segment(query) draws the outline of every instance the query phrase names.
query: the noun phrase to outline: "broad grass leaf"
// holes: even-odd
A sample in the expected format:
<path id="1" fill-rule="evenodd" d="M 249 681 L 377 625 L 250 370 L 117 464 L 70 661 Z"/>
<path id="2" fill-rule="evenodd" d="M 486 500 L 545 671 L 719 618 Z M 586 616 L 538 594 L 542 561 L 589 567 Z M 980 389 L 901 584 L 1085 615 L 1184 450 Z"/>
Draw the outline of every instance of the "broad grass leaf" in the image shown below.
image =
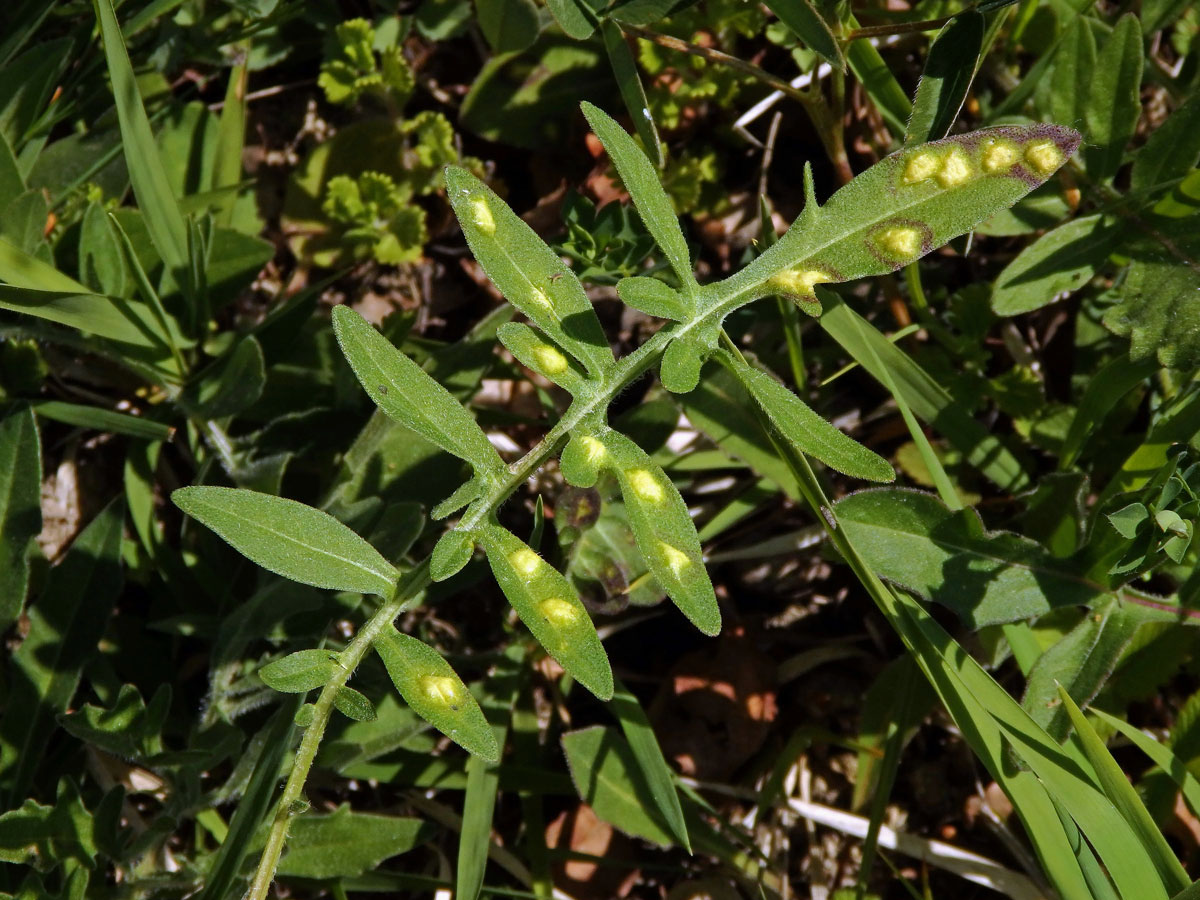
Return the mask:
<path id="1" fill-rule="evenodd" d="M 1036 542 L 1009 532 L 987 532 L 974 509 L 952 511 L 932 494 L 907 489 L 881 488 L 862 491 L 838 501 L 834 508 L 838 521 L 865 560 L 878 575 L 952 609 L 967 625 L 976 628 L 989 624 L 1018 621 L 1062 606 L 1089 605 L 1106 597 L 1105 589 L 1086 580 L 1066 563 L 1052 557 Z"/>
<path id="2" fill-rule="evenodd" d="M 262 567 L 292 580 L 322 588 L 375 594 L 390 599 L 398 576 L 396 571 L 371 545 L 329 514 L 293 500 L 246 490 L 212 486 L 194 486 L 177 489 L 171 498 L 180 509 L 214 531 L 245 556 Z"/>
<path id="3" fill-rule="evenodd" d="M 1084 155 L 1088 175 L 1096 181 L 1112 177 L 1120 166 L 1126 146 L 1134 134 L 1141 111 L 1140 90 L 1144 61 L 1142 30 L 1137 15 L 1127 12 L 1119 21 L 1097 56 L 1094 77 L 1091 81 L 1085 112 L 1088 143 Z"/>
<path id="4" fill-rule="evenodd" d="M 480 539 L 497 582 L 523 622 L 538 641 L 563 667 L 566 672 L 604 701 L 613 696 L 613 679 L 609 661 L 587 610 L 569 581 L 512 533 L 497 525 L 488 525 L 481 530 Z"/>
<path id="5" fill-rule="evenodd" d="M 1152 859 L 1164 886 L 1173 894 L 1190 886 L 1191 880 L 1130 782 L 1066 689 L 1059 684 L 1058 694 L 1085 755 L 1091 764 L 1108 799 L 1119 811 L 1137 836 L 1144 851 Z"/>
<path id="6" fill-rule="evenodd" d="M 801 227 L 792 227 L 771 247 L 721 286 L 724 293 L 747 291 L 750 297 L 781 293 L 811 303 L 816 285 L 841 282 L 892 272 L 913 262 L 956 237 L 970 231 L 998 210 L 1007 208 L 1051 177 L 1070 157 L 1081 139 L 1072 129 L 1049 125 L 995 127 L 906 148 L 879 162 L 836 192 L 820 210 L 805 211 Z"/>
<path id="7" fill-rule="evenodd" d="M 716 635 L 721 629 L 721 615 L 704 563 L 700 542 L 686 505 L 675 486 L 662 470 L 645 452 L 626 436 L 611 430 L 603 433 L 600 439 L 605 449 L 604 465 L 617 475 L 638 547 L 658 582 L 675 604 L 699 630 L 708 635 Z"/>
<path id="8" fill-rule="evenodd" d="M 904 142 L 908 144 L 917 144 L 945 137 L 956 119 L 969 91 L 980 57 L 984 35 L 985 18 L 981 12 L 967 9 L 948 22 L 933 39 L 917 90 Z"/>
<path id="9" fill-rule="evenodd" d="M 93 293 L 88 287 L 60 271 L 52 265 L 34 256 L 7 240 L 0 239 L 0 279 L 13 286 L 30 290 L 76 294 L 88 294 Z"/>
<path id="10" fill-rule="evenodd" d="M 390 624 L 383 629 L 373 646 L 383 662 L 397 690 L 406 703 L 419 715 L 448 737 L 473 754 L 489 761 L 496 761 L 499 757 L 499 749 L 491 728 L 477 702 L 459 677 L 437 651 L 415 638 L 400 633 Z"/>
<path id="11" fill-rule="evenodd" d="M 364 389 L 380 409 L 390 417 L 450 453 L 471 463 L 477 474 L 490 474 L 504 469 L 503 462 L 469 412 L 440 384 L 394 346 L 359 314 L 344 306 L 338 306 L 333 313 L 334 329 L 343 352 Z"/>
<path id="12" fill-rule="evenodd" d="M 872 592 L 891 623 L 897 629 L 958 726 L 967 736 L 972 748 L 1014 804 L 1051 883 L 1066 900 L 1096 900 L 1074 852 L 1080 837 L 1071 821 L 1060 818 L 1071 788 L 1077 785 L 1083 761 L 1060 749 L 1043 730 L 1034 724 L 1016 702 L 918 603 L 901 591 L 886 590 Z M 1038 756 L 1039 772 L 1012 766 L 1011 751 L 1031 748 Z M 851 540 L 851 553 L 859 553 Z M 1059 782 L 1069 778 L 1067 789 Z"/>
<path id="13" fill-rule="evenodd" d="M 609 708 L 617 718 L 630 748 L 632 757 L 643 780 L 649 788 L 649 794 L 663 823 L 667 826 L 675 842 L 691 853 L 691 845 L 684 816 L 670 768 L 664 757 L 649 720 L 637 698 L 622 684 L 618 682 Z"/>
<path id="14" fill-rule="evenodd" d="M 717 358 L 751 395 L 782 437 L 800 451 L 809 454 L 834 469 L 852 477 L 881 482 L 892 482 L 896 477 L 890 464 L 880 456 L 846 435 L 808 407 L 798 396 L 766 373 L 739 360 L 726 350 L 718 351 Z"/>
<path id="15" fill-rule="evenodd" d="M 627 834 L 645 839 L 664 847 L 672 846 L 676 842 L 671 830 L 662 817 L 650 786 L 645 780 L 629 745 L 613 728 L 594 726 L 564 734 L 561 743 L 573 781 L 581 799 L 591 807 L 599 818 Z"/>
<path id="16" fill-rule="evenodd" d="M 1088 711 L 1094 716 L 1127 738 L 1174 781 L 1187 804 L 1194 814 L 1200 813 L 1200 781 L 1193 775 L 1184 762 L 1171 749 L 1130 724 L 1094 707 Z"/>
<path id="17" fill-rule="evenodd" d="M 655 240 L 683 285 L 692 286 L 696 285 L 691 259 L 683 233 L 671 202 L 652 163 L 621 126 L 599 108 L 589 103 L 583 103 L 583 112 L 590 126 L 603 145 L 631 197 L 646 228 Z"/>
<path id="18" fill-rule="evenodd" d="M 1031 482 L 1025 463 L 1001 441 L 971 417 L 961 403 L 907 354 L 888 339 L 833 292 L 818 286 L 816 290 L 824 310 L 818 322 L 859 364 L 881 382 L 894 384 L 915 416 L 929 424 L 986 477 L 1003 490 L 1017 492 L 1028 488 Z"/>
<path id="19" fill-rule="evenodd" d="M 18 407 L 0 419 L 0 629 L 6 629 L 20 616 L 25 602 L 29 579 L 31 542 L 42 529 L 41 500 L 42 469 L 40 441 L 35 417 L 29 407 Z"/>
<path id="20" fill-rule="evenodd" d="M 0 285 L 0 309 L 5 309 L 75 328 L 86 333 L 133 346 L 160 349 L 165 356 L 167 347 L 162 335 L 162 329 L 152 312 L 143 304 L 137 301 L 106 297 L 86 292 L 79 293 L 30 289 L 11 285 Z"/>
<path id="21" fill-rule="evenodd" d="M 593 376 L 598 376 L 614 364 L 613 355 L 595 312 L 578 279 L 557 254 L 489 188 L 465 170 L 450 167 L 446 173 L 447 194 L 473 254 L 489 277 L 509 302 L 523 313 L 561 348 L 581 361 Z"/>
<path id="22" fill-rule="evenodd" d="M 150 237 L 172 276 L 187 291 L 190 254 L 187 227 L 170 182 L 146 115 L 133 70 L 111 0 L 94 0 L 114 95 L 130 180 L 146 222 Z"/>
<path id="23" fill-rule="evenodd" d="M 418 818 L 386 816 L 352 811 L 348 804 L 343 804 L 330 814 L 306 814 L 293 819 L 289 826 L 286 854 L 280 862 L 278 872 L 281 876 L 321 879 L 357 876 L 375 869 L 385 860 L 411 850 L 433 837 L 437 830 L 431 823 Z"/>
<path id="24" fill-rule="evenodd" d="M 304 693 L 323 686 L 338 673 L 339 667 L 336 653 L 326 649 L 309 649 L 294 652 L 274 661 L 258 670 L 258 675 L 262 681 L 275 690 L 285 693 Z"/>

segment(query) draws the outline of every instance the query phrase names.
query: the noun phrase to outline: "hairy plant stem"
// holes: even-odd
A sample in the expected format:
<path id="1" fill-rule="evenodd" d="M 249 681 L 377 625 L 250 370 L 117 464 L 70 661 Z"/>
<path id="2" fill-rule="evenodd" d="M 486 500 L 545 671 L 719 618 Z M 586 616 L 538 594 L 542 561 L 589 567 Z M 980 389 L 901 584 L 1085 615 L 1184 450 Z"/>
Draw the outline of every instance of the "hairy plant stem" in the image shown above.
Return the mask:
<path id="1" fill-rule="evenodd" d="M 348 646 L 339 655 L 340 668 L 334 678 L 324 686 L 315 704 L 311 724 L 306 728 L 282 794 L 277 804 L 270 832 L 247 896 L 248 900 L 266 900 L 285 844 L 289 822 L 303 808 L 302 797 L 303 789 L 334 707 L 334 700 L 339 689 L 346 683 L 383 629 L 417 600 L 430 582 L 429 563 L 428 558 L 400 578 L 392 597 L 359 630 Z"/>
<path id="2" fill-rule="evenodd" d="M 829 157 L 834 164 L 839 182 L 844 185 L 854 178 L 847 155 L 840 139 L 841 129 L 815 82 L 812 90 L 803 90 L 755 65 L 730 54 L 637 26 L 622 23 L 621 28 L 628 33 L 666 48 L 689 54 L 736 70 L 799 102 L 805 109 Z"/>
<path id="3" fill-rule="evenodd" d="M 288 827 L 293 817 L 303 810 L 302 793 L 332 712 L 337 691 L 344 686 L 381 632 L 416 601 L 431 582 L 429 570 L 431 560 L 429 556 L 400 579 L 391 599 L 366 621 L 339 657 L 339 668 L 333 679 L 322 688 L 276 808 L 271 829 L 246 900 L 266 900 L 286 842 Z M 507 477 L 490 485 L 484 497 L 475 502 L 456 528 L 470 532 L 479 526 L 546 461 L 575 427 L 604 413 L 613 398 L 654 365 L 672 339 L 684 334 L 740 301 L 747 291 L 709 291 L 709 311 L 691 322 L 664 328 L 630 354 L 615 362 L 601 390 L 589 397 L 577 400 L 537 445 L 511 466 Z"/>

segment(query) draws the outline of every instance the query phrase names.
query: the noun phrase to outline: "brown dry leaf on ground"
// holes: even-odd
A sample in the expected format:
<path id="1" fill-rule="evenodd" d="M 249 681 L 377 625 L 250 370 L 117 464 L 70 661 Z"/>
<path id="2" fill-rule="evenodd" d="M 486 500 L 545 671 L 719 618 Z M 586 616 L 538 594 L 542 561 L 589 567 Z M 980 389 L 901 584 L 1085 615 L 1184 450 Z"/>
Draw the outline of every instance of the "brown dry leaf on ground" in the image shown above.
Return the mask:
<path id="1" fill-rule="evenodd" d="M 775 687 L 776 667 L 740 629 L 718 638 L 715 651 L 707 647 L 684 656 L 672 667 L 650 710 L 665 755 L 685 774 L 701 780 L 724 780 L 755 754 L 766 739 L 777 714 Z"/>
<path id="2" fill-rule="evenodd" d="M 589 805 L 581 803 L 572 810 L 564 811 L 547 825 L 545 836 L 547 847 L 563 851 L 567 850 L 599 857 L 616 862 L 633 860 L 634 842 L 597 817 Z M 554 884 L 577 900 L 609 900 L 614 897 L 626 897 L 640 878 L 640 872 L 622 865 L 606 866 L 584 860 L 569 860 L 554 867 Z"/>

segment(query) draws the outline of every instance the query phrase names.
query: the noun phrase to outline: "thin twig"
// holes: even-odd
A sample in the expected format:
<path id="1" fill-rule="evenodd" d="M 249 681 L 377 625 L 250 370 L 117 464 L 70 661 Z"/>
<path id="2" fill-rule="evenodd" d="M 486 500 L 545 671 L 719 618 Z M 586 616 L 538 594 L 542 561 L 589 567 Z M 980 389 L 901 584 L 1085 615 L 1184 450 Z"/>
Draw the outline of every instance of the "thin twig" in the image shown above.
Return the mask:
<path id="1" fill-rule="evenodd" d="M 935 19 L 912 22 L 896 23 L 888 25 L 867 26 L 853 29 L 846 33 L 840 40 L 845 45 L 859 39 L 916 33 L 939 29 L 954 18 L 956 14 Z"/>

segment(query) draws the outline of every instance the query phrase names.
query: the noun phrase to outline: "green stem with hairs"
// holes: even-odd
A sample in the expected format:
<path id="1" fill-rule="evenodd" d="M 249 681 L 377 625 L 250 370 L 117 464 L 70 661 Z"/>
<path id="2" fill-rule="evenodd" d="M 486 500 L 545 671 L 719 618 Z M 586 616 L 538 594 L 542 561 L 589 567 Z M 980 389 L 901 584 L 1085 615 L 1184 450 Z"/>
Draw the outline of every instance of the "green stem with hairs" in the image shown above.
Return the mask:
<path id="1" fill-rule="evenodd" d="M 431 579 L 429 572 L 430 561 L 428 557 L 400 579 L 391 599 L 370 617 L 339 656 L 340 665 L 334 677 L 322 688 L 276 808 L 270 831 L 246 900 L 265 900 L 276 873 L 291 820 L 303 809 L 302 792 L 334 708 L 334 699 L 371 648 L 378 635 L 402 613 L 415 606 Z M 670 341 L 707 322 L 712 315 L 720 315 L 748 292 L 744 290 L 710 293 L 708 313 L 690 322 L 666 327 L 614 365 L 604 383 L 604 390 L 575 402 L 537 445 L 510 467 L 507 477 L 493 484 L 482 503 L 476 503 L 456 527 L 467 532 L 475 530 L 549 459 L 575 427 L 592 417 L 602 414 L 621 391 L 652 367 L 662 355 Z M 760 284 L 750 287 L 751 291 L 761 290 Z"/>

